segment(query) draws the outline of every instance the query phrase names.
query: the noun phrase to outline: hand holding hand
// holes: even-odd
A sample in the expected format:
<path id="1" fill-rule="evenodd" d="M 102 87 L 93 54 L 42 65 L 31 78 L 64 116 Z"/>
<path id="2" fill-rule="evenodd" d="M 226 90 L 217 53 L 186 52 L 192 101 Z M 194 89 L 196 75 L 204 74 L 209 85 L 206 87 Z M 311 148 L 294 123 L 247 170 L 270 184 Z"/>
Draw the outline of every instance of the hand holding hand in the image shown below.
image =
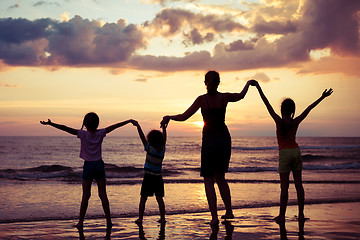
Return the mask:
<path id="1" fill-rule="evenodd" d="M 331 87 L 328 91 L 326 88 L 322 94 L 323 99 L 324 98 L 329 96 L 333 93 L 333 89 Z"/>
<path id="2" fill-rule="evenodd" d="M 50 125 L 52 123 L 50 119 L 47 120 L 49 121 L 41 121 L 39 122 L 43 125 Z"/>
<path id="3" fill-rule="evenodd" d="M 134 126 L 138 126 L 139 124 L 136 120 L 132 119 L 130 121 Z"/>
<path id="4" fill-rule="evenodd" d="M 249 80 L 248 83 L 252 86 L 257 86 L 258 84 L 258 82 L 256 80 L 252 79 L 253 80 Z"/>
<path id="5" fill-rule="evenodd" d="M 167 127 L 170 120 L 170 117 L 168 116 L 164 116 L 162 122 L 161 120 L 160 127 L 162 128 L 166 128 Z"/>

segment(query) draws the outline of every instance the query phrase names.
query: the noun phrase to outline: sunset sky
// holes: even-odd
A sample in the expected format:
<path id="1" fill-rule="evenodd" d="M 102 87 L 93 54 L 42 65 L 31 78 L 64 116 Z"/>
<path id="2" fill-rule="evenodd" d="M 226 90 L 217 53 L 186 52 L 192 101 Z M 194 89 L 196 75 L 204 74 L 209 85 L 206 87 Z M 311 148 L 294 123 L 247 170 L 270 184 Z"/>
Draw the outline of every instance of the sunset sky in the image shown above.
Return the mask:
<path id="1" fill-rule="evenodd" d="M 145 131 L 158 128 L 163 115 L 183 113 L 198 96 L 205 93 L 204 74 L 209 70 L 218 70 L 221 78 L 219 92 L 240 92 L 248 79 L 257 79 L 277 113 L 283 97 L 292 97 L 296 103 L 298 114 L 318 98 L 325 89 L 334 88 L 334 93 L 315 108 L 300 126 L 298 136 L 360 136 L 360 0 L 251 0 L 246 1 L 224 0 L 40 0 L 1 0 L 0 11 L 0 136 L 22 136 L 67 135 L 59 130 L 41 125 L 38 121 L 50 119 L 54 122 L 80 129 L 83 117 L 87 112 L 94 111 L 100 116 L 101 127 L 132 118 L 138 120 Z M 275 126 L 256 90 L 252 86 L 244 100 L 228 104 L 226 121 L 232 136 L 275 136 Z M 201 115 L 200 111 L 185 122 L 169 122 L 169 136 L 191 135 L 201 137 Z M 136 129 L 130 125 L 115 131 L 112 135 L 137 135 Z"/>

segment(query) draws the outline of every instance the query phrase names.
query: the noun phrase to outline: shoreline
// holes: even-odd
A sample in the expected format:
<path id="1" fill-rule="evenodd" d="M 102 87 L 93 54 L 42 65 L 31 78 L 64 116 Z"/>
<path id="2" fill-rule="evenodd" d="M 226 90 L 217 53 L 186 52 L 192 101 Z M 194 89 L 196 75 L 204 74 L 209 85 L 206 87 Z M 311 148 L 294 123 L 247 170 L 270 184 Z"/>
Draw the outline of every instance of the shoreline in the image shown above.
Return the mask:
<path id="1" fill-rule="evenodd" d="M 29 219 L 18 219 L 4 220 L 0 220 L 0 224 L 23 223 L 39 222 L 50 221 L 77 221 L 79 216 L 73 217 L 60 218 L 56 217 L 39 218 Z M 312 205 L 332 204 L 351 203 L 360 203 L 360 199 L 355 198 L 354 199 L 350 199 L 342 200 L 344 199 L 336 200 L 338 199 L 317 200 L 309 200 L 305 201 L 305 206 Z M 253 205 L 233 206 L 233 210 L 239 210 L 258 209 L 267 208 L 278 207 L 279 203 L 278 202 L 274 203 L 270 203 L 264 204 L 264 203 Z M 198 214 L 208 212 L 208 209 L 199 209 L 195 211 L 188 210 L 167 212 L 166 215 L 169 216 L 173 215 L 190 214 Z M 137 213 L 129 214 L 116 214 L 112 213 L 112 219 L 130 218 L 134 218 L 138 216 Z M 96 220 L 104 218 L 103 214 L 99 215 L 93 216 L 87 216 L 86 219 L 91 220 Z M 297 201 L 290 198 L 287 207 L 293 206 L 297 206 Z M 159 214 L 155 211 L 147 211 L 144 216 L 156 216 Z M 218 211 L 222 211 L 226 208 L 218 206 Z"/>
<path id="2" fill-rule="evenodd" d="M 288 239 L 298 239 L 299 226 L 296 218 L 297 212 L 297 205 L 288 206 L 285 225 L 280 226 L 271 219 L 278 214 L 278 207 L 244 208 L 234 210 L 235 219 L 219 225 L 219 229 L 214 231 L 210 228 L 209 223 L 211 218 L 209 212 L 186 213 L 176 214 L 167 214 L 167 223 L 163 227 L 155 221 L 160 217 L 157 214 L 144 216 L 143 228 L 137 226 L 134 222 L 137 216 L 131 217 L 114 217 L 113 220 L 114 225 L 111 230 L 111 239 L 181 239 L 185 240 L 189 239 L 280 239 L 280 236 L 285 234 Z M 345 203 L 335 203 L 309 204 L 305 205 L 305 216 L 310 219 L 304 223 L 304 239 L 360 239 L 360 202 L 347 202 Z M 97 239 L 106 237 L 106 227 L 104 218 L 88 219 L 85 219 L 83 232 L 79 231 L 74 227 L 77 221 L 76 219 L 66 220 L 59 220 L 37 221 L 6 223 L 0 223 L 0 235 L 2 239 L 82 239 L 82 236 L 88 239 Z M 224 210 L 219 210 L 219 216 L 223 214 Z"/>

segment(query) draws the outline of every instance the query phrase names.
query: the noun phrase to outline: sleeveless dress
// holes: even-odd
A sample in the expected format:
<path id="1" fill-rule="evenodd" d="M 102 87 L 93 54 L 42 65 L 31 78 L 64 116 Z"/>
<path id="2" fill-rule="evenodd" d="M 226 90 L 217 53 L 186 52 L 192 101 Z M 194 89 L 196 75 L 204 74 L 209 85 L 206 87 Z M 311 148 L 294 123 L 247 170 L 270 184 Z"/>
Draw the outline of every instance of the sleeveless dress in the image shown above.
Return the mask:
<path id="1" fill-rule="evenodd" d="M 205 97 L 208 108 L 206 109 L 200 109 L 203 117 L 204 123 L 202 140 L 201 159 L 201 176 L 206 177 L 214 177 L 215 172 L 220 173 L 227 173 L 231 154 L 231 139 L 230 134 L 226 125 L 225 124 L 225 116 L 226 112 L 225 103 L 223 101 L 223 107 L 219 108 L 210 108 L 205 94 Z M 224 101 L 224 95 L 222 100 Z"/>

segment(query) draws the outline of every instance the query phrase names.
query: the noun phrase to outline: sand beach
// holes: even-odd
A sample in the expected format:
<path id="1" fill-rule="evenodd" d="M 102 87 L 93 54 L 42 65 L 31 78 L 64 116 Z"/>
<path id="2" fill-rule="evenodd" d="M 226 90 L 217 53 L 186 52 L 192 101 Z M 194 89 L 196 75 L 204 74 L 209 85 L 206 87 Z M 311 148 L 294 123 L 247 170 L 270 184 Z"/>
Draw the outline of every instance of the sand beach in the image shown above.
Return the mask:
<path id="1" fill-rule="evenodd" d="M 210 214 L 207 212 L 178 214 L 167 215 L 167 222 L 164 227 L 157 223 L 158 215 L 149 216 L 145 216 L 143 226 L 140 227 L 134 223 L 135 217 L 113 218 L 114 227 L 107 233 L 104 219 L 86 219 L 84 227 L 82 232 L 75 228 L 76 220 L 55 220 L 24 222 L 0 223 L 0 233 L 1 239 L 102 239 L 107 236 L 108 239 L 183 239 L 181 240 L 207 239 L 313 239 L 312 240 L 323 239 L 335 240 L 360 239 L 360 202 L 350 202 L 348 203 L 331 203 L 306 205 L 305 214 L 309 219 L 304 224 L 304 236 L 299 235 L 299 223 L 296 218 L 297 210 L 297 206 L 289 206 L 285 225 L 280 225 L 271 220 L 278 212 L 278 207 L 251 208 L 237 209 L 234 211 L 235 215 L 235 219 L 227 222 L 223 222 L 219 225 L 219 229 L 212 230 L 209 225 Z"/>

